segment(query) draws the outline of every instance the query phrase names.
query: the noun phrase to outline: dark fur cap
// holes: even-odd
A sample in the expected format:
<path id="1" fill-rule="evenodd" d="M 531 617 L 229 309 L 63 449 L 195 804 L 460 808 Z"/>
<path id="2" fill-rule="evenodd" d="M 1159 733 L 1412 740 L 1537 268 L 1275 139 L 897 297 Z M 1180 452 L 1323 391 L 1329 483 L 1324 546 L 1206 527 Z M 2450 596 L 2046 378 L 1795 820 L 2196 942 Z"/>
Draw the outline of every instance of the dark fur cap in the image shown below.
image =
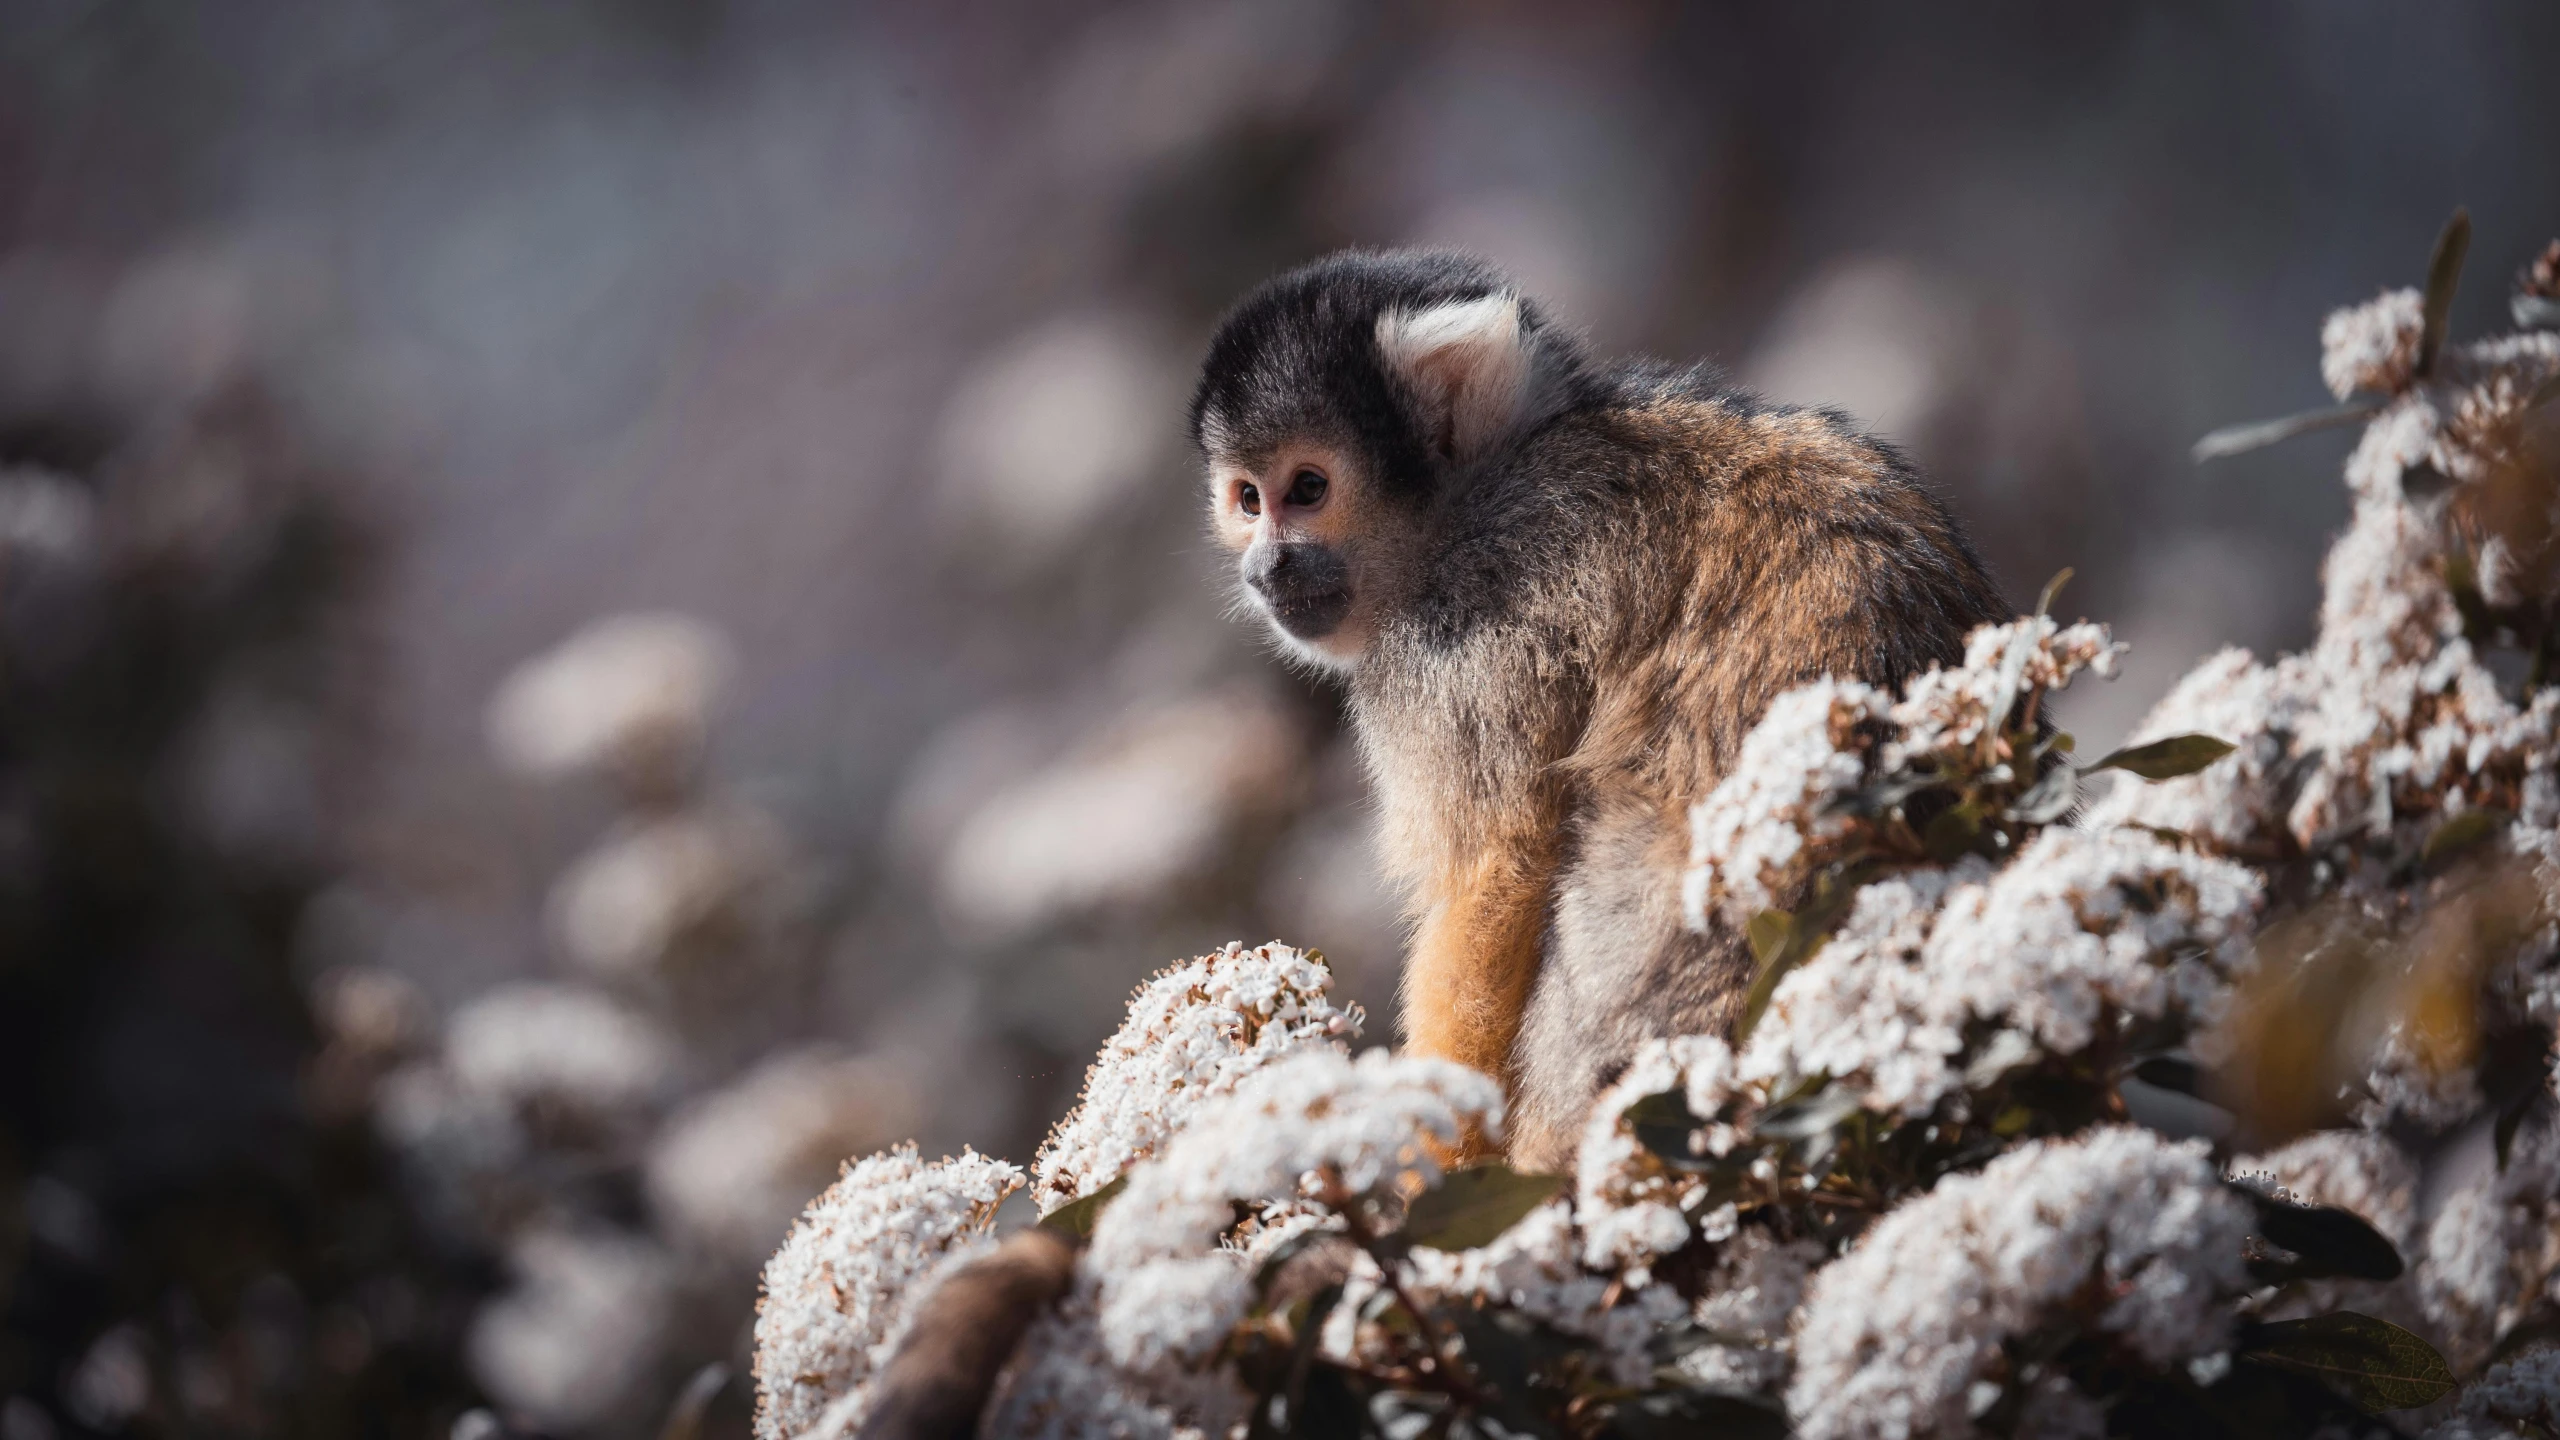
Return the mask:
<path id="1" fill-rule="evenodd" d="M 1411 499 L 1426 493 L 1440 462 L 1427 447 L 1415 414 L 1415 397 L 1384 364 L 1376 339 L 1380 316 L 1519 292 L 1510 278 L 1477 257 L 1441 250 L 1342 251 L 1281 275 L 1250 291 L 1222 320 L 1212 341 L 1190 409 L 1190 434 L 1196 446 L 1251 459 L 1294 435 L 1328 434 L 1373 456 L 1384 493 Z M 1555 413 L 1588 387 L 1582 347 L 1523 296 L 1519 299 L 1522 341 L 1535 347 L 1536 386 L 1546 413 Z"/>

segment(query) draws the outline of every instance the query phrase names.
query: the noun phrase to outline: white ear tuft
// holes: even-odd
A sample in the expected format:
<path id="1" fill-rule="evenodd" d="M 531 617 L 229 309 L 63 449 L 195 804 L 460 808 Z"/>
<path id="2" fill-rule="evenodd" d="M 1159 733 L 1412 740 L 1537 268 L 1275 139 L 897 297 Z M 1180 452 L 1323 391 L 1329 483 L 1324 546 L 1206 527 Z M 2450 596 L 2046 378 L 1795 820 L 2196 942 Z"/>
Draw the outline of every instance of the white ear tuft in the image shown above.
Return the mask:
<path id="1" fill-rule="evenodd" d="M 1521 324 L 1518 297 L 1503 293 L 1411 311 L 1389 311 L 1377 321 L 1376 338 L 1386 369 L 1405 383 L 1422 407 L 1427 442 L 1453 462 L 1469 461 L 1508 432 L 1522 415 L 1531 374 L 1530 344 Z"/>

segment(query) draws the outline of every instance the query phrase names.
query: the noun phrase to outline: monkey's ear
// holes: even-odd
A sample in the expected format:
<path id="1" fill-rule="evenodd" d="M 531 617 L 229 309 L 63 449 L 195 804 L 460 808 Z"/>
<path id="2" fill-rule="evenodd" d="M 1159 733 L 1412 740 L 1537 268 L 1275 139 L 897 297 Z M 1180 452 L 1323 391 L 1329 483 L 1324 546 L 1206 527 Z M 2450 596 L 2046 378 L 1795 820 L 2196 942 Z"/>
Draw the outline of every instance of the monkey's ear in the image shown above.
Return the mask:
<path id="1" fill-rule="evenodd" d="M 1531 389 L 1534 339 L 1523 326 L 1518 296 L 1504 293 L 1412 310 L 1388 311 L 1377 320 L 1376 338 L 1386 370 L 1405 385 L 1418 406 L 1425 441 L 1444 458 L 1460 465 L 1480 455 L 1523 420 Z"/>

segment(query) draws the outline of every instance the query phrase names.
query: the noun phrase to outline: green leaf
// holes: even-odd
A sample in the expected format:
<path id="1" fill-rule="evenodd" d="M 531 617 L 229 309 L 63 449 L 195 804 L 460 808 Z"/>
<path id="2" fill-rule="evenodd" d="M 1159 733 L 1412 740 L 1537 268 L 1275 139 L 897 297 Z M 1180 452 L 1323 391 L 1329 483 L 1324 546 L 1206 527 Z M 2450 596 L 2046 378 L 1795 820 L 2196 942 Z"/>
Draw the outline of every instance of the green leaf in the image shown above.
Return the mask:
<path id="1" fill-rule="evenodd" d="M 2068 764 L 2057 761 L 2008 808 L 2018 820 L 2033 824 L 2049 824 L 2066 816 L 2079 799 L 2079 774 Z"/>
<path id="2" fill-rule="evenodd" d="M 2421 379 L 2432 374 L 2447 336 L 2449 314 L 2471 239 L 2472 224 L 2466 208 L 2457 208 L 2438 236 L 2430 259 L 2423 300 L 2423 325 L 2415 372 Z"/>
<path id="3" fill-rule="evenodd" d="M 2520 329 L 2560 329 L 2560 300 L 2520 292 L 2511 296 L 2510 308 L 2513 321 Z"/>
<path id="4" fill-rule="evenodd" d="M 2560 371 L 2556 371 L 2540 381 L 2528 395 L 2523 408 L 2529 412 L 2560 398 Z M 2560 302 L 2543 302 L 2552 306 L 2555 314 L 2560 314 Z M 2560 322 L 2556 322 L 2548 328 L 2560 328 Z"/>
<path id="5" fill-rule="evenodd" d="M 2114 751 L 2087 768 L 2091 773 L 2118 768 L 2151 782 L 2195 774 L 2232 752 L 2236 748 L 2230 743 L 2214 737 L 2198 734 L 2184 734 Z"/>
<path id="6" fill-rule="evenodd" d="M 1706 1121 L 1689 1111 L 1683 1092 L 1675 1089 L 1644 1097 L 1621 1112 L 1635 1139 L 1666 1166 L 1684 1172 L 1712 1177 L 1704 1194 L 1722 1194 L 1747 1170 L 1757 1151 L 1740 1149 L 1723 1156 L 1693 1152 L 1690 1142 Z"/>
<path id="7" fill-rule="evenodd" d="M 659 1440 L 699 1440 L 710 1405 L 729 1383 L 731 1372 L 727 1365 L 716 1361 L 705 1364 L 690 1377 L 676 1399 L 660 1431 Z"/>
<path id="8" fill-rule="evenodd" d="M 2041 591 L 2034 614 L 2041 617 L 2049 614 L 2053 603 L 2069 580 L 2073 578 L 2075 569 L 2065 566 L 2051 577 Z"/>
<path id="9" fill-rule="evenodd" d="M 1438 1185 L 1416 1198 L 1408 1209 L 1403 1229 L 1407 1240 L 1416 1245 L 1444 1251 L 1470 1250 L 1490 1242 L 1558 1192 L 1563 1177 L 1520 1173 L 1496 1161 L 1449 1172 Z"/>
<path id="10" fill-rule="evenodd" d="M 2193 1060 L 2177 1056 L 2155 1055 L 2141 1061 L 2132 1067 L 2130 1074 L 2144 1083 L 2157 1088 L 2191 1096 L 2197 1095 L 2202 1091 L 2203 1079 L 2202 1071 Z"/>
<path id="11" fill-rule="evenodd" d="M 2498 1172 L 2503 1173 L 2508 1165 L 2515 1137 L 2530 1114 L 2549 1093 L 2546 1087 L 2536 1086 L 2522 1090 L 2499 1108 L 2493 1128 L 2493 1146 Z"/>
<path id="12" fill-rule="evenodd" d="M 1846 912 L 1858 889 L 1874 871 L 1864 859 L 1841 863 L 1817 877 L 1808 900 L 1797 914 L 1767 910 L 1754 918 L 1749 939 L 1761 963 L 1730 1041 L 1738 1047 L 1759 1019 L 1784 976 L 1820 950 L 1831 929 Z M 1764 931 L 1763 921 L 1773 916 L 1786 916 L 1784 942 L 1771 957 L 1762 952 L 1763 936 L 1776 934 L 1775 921 Z"/>
<path id="13" fill-rule="evenodd" d="M 1783 910 L 1767 909 L 1754 916 L 1748 926 L 1748 940 L 1755 959 L 1764 969 L 1775 964 L 1794 938 L 1795 916 Z"/>
<path id="14" fill-rule="evenodd" d="M 1094 1227 L 1102 1212 L 1126 1188 L 1128 1181 L 1125 1173 L 1099 1189 L 1061 1206 L 1040 1219 L 1040 1225 L 1081 1242 L 1091 1238 Z"/>
<path id="15" fill-rule="evenodd" d="M 2199 464 L 2248 452 L 2314 431 L 2364 422 L 2381 408 L 2369 402 L 2356 402 L 2335 407 L 2296 414 L 2272 420 L 2239 424 L 2218 429 L 2201 438 L 2192 449 L 2192 459 Z"/>
<path id="16" fill-rule="evenodd" d="M 2442 471 L 2431 465 L 2421 462 L 2406 467 L 2401 471 L 2400 486 L 2403 499 L 2412 504 L 2424 504 L 2439 498 L 2453 489 L 2456 482 Z"/>
<path id="17" fill-rule="evenodd" d="M 2434 873 L 2469 851 L 2503 833 L 2514 817 L 2506 811 L 2492 807 L 2478 807 L 2460 812 L 2441 823 L 2429 834 L 2422 847 L 2419 861 L 2422 871 Z"/>
<path id="18" fill-rule="evenodd" d="M 2234 1184 L 2230 1188 L 2250 1201 L 2257 1213 L 2256 1232 L 2269 1242 L 2299 1257 L 2299 1263 L 2287 1267 L 2288 1278 L 2345 1277 L 2378 1281 L 2396 1280 L 2406 1269 L 2395 1246 L 2361 1217 L 2340 1208 L 2296 1204 Z"/>
<path id="19" fill-rule="evenodd" d="M 1634 1396 L 1616 1405 L 1603 1436 L 1624 1440 L 1782 1440 L 1791 1433 L 1783 1410 L 1773 1401 L 1747 1392 L 1697 1389 L 1677 1389 Z"/>
<path id="20" fill-rule="evenodd" d="M 1949 863 L 1972 851 L 1981 833 L 1980 817 L 1970 804 L 1959 804 L 1948 808 L 1930 819 L 1920 837 L 1923 848 L 1932 859 L 1941 863 Z"/>
<path id="21" fill-rule="evenodd" d="M 2338 1387 L 2368 1414 L 2428 1405 L 2453 1390 L 2458 1382 L 2440 1354 L 2421 1337 L 2381 1320 L 2347 1310 L 2307 1319 L 2251 1327 L 2237 1353 L 2246 1362 L 2322 1379 Z"/>
<path id="22" fill-rule="evenodd" d="M 1803 1140 L 1829 1134 L 1844 1120 L 1863 1109 L 1860 1097 L 1846 1086 L 1833 1086 L 1804 1097 L 1773 1106 L 1761 1112 L 1753 1127 L 1755 1133 L 1765 1137 L 1784 1140 Z"/>

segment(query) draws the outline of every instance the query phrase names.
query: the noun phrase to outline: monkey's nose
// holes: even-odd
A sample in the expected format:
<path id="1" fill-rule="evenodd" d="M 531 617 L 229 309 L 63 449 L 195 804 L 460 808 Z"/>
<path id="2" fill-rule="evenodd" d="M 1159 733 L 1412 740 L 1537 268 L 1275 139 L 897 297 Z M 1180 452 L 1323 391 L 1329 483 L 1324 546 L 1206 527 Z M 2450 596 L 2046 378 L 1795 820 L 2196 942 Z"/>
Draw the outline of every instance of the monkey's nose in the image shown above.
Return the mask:
<path id="1" fill-rule="evenodd" d="M 1262 547 L 1247 558 L 1245 578 L 1256 590 L 1268 595 L 1291 586 L 1295 571 L 1305 567 L 1293 563 L 1293 546 L 1276 544 Z"/>

